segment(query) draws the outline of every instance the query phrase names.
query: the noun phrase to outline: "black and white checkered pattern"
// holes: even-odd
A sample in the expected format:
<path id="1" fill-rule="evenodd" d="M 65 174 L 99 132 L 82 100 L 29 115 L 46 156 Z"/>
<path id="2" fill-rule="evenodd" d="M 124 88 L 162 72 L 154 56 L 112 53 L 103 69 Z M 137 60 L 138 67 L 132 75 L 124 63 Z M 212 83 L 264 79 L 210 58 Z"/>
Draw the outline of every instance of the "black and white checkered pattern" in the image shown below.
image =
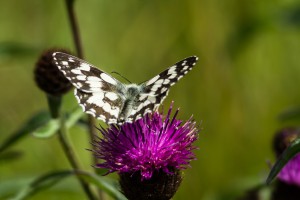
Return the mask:
<path id="1" fill-rule="evenodd" d="M 170 87 L 176 83 L 180 79 L 192 69 L 198 59 L 196 56 L 189 57 L 175 64 L 151 79 L 141 84 L 124 84 L 114 78 L 106 73 L 83 60 L 68 54 L 60 52 L 55 52 L 53 55 L 54 62 L 66 77 L 75 87 L 75 96 L 83 111 L 109 124 L 118 124 L 120 125 L 126 122 L 130 123 L 144 116 L 145 114 L 156 110 L 166 97 Z"/>

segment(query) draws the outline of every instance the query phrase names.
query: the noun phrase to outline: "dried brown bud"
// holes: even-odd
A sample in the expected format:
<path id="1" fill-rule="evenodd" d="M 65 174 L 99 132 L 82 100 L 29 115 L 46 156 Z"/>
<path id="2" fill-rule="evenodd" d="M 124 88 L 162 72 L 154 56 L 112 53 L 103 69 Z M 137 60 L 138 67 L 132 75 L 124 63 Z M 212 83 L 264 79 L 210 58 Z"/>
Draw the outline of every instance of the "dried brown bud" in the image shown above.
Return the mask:
<path id="1" fill-rule="evenodd" d="M 34 74 L 35 81 L 39 88 L 48 94 L 56 96 L 60 96 L 67 92 L 72 88 L 72 84 L 69 81 L 64 75 L 57 67 L 54 63 L 53 60 L 52 53 L 60 51 L 58 52 L 70 53 L 66 50 L 62 49 L 49 49 L 42 54 L 38 60 L 35 67 Z"/>

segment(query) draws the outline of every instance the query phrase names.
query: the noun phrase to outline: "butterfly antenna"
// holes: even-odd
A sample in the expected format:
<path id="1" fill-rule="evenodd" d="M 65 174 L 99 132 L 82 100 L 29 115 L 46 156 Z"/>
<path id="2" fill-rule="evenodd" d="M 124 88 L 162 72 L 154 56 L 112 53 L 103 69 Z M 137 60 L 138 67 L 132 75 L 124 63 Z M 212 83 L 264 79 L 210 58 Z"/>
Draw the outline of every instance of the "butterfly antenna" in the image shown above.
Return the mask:
<path id="1" fill-rule="evenodd" d="M 110 72 L 113 74 L 113 73 L 118 75 L 127 81 L 127 82 L 132 83 L 132 82 L 127 79 L 127 78 L 123 76 L 119 73 L 115 71 Z"/>

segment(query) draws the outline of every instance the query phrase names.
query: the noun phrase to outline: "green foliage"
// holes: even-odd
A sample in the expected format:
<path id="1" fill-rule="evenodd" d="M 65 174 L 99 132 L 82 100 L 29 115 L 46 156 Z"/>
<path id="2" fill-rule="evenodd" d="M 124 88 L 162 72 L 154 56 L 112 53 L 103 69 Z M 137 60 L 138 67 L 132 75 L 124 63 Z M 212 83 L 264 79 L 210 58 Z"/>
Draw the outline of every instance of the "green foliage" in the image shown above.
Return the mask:
<path id="1" fill-rule="evenodd" d="M 60 119 L 52 119 L 50 120 L 49 121 L 49 122 L 35 130 L 32 134 L 36 137 L 42 138 L 46 138 L 51 136 L 53 135 L 59 130 L 60 126 Z"/>
<path id="2" fill-rule="evenodd" d="M 22 139 L 29 134 L 41 128 L 41 126 L 48 124 L 51 118 L 49 113 L 45 111 L 41 111 L 36 114 L 35 114 L 16 131 L 13 133 L 0 144 L 0 153 L 2 152 L 14 144 Z"/>
<path id="3" fill-rule="evenodd" d="M 20 200 L 27 199 L 38 193 L 42 192 L 42 191 L 50 188 L 59 182 L 71 176 L 79 176 L 79 177 L 84 179 L 85 180 L 89 183 L 93 184 L 104 191 L 113 198 L 117 200 L 126 200 L 126 198 L 121 194 L 117 188 L 117 183 L 109 178 L 96 176 L 95 174 L 87 172 L 82 171 L 78 171 L 76 172 L 68 170 L 63 170 L 65 171 L 57 171 L 48 173 L 40 176 L 31 181 L 27 184 L 18 192 L 16 194 L 14 197 L 10 198 L 12 200 Z M 6 186 L 4 185 L 3 184 L 2 187 L 0 185 L 0 192 L 2 188 Z"/>
<path id="4" fill-rule="evenodd" d="M 27 185 L 21 190 L 17 193 L 15 197 L 11 198 L 13 200 L 22 200 L 32 196 L 36 193 L 48 188 L 52 186 L 63 179 L 73 174 L 72 171 L 61 171 L 57 172 L 54 172 L 43 175 L 37 178 Z"/>
<path id="5" fill-rule="evenodd" d="M 116 181 L 112 180 L 112 179 L 101 176 L 92 173 L 80 171 L 75 173 L 80 177 L 81 177 L 88 182 L 97 186 L 97 188 L 98 188 L 104 191 L 108 194 L 113 198 L 117 200 L 126 200 L 126 199 L 123 194 L 120 193 L 120 190 Z"/>
<path id="6" fill-rule="evenodd" d="M 40 138 L 46 138 L 50 137 L 55 134 L 59 130 L 61 123 L 61 119 L 57 118 L 56 119 L 52 119 L 50 120 L 46 123 L 33 131 L 32 132 L 33 135 Z M 83 116 L 83 113 L 81 108 L 78 108 L 75 110 L 67 116 L 66 117 L 65 121 L 67 129 L 68 128 L 70 128 L 76 124 L 79 119 Z"/>

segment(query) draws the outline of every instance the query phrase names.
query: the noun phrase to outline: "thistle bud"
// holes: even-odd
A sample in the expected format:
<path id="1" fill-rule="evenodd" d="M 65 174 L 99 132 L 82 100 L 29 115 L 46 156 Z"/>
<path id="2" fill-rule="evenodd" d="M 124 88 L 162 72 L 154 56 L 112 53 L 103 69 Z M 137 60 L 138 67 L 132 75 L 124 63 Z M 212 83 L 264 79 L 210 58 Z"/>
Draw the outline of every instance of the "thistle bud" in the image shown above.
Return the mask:
<path id="1" fill-rule="evenodd" d="M 35 81 L 38 87 L 42 90 L 48 94 L 55 96 L 60 96 L 64 94 L 69 91 L 72 87 L 72 85 L 69 81 L 57 67 L 54 63 L 53 60 L 52 54 L 57 51 L 68 53 L 70 53 L 68 51 L 61 49 L 49 49 L 42 54 L 38 60 L 35 67 L 34 74 Z"/>

